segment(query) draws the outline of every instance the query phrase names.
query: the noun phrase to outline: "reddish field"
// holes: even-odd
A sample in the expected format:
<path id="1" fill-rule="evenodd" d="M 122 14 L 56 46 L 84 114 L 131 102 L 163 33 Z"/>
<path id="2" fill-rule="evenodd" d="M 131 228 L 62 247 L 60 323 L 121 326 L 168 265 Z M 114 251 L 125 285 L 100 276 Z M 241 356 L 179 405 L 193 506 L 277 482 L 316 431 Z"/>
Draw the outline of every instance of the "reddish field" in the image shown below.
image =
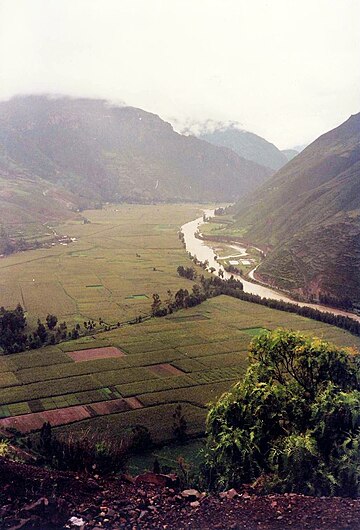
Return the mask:
<path id="1" fill-rule="evenodd" d="M 0 428 L 14 428 L 23 433 L 33 430 L 41 429 L 44 422 L 50 422 L 52 426 L 62 425 L 79 421 L 92 417 L 127 411 L 128 410 L 140 408 L 143 406 L 137 398 L 120 398 L 114 400 L 94 403 L 87 405 L 80 405 L 62 408 L 35 413 L 31 413 L 12 417 L 4 418 L 0 420 Z"/>
<path id="2" fill-rule="evenodd" d="M 165 376 L 176 375 L 184 375 L 184 372 L 170 364 L 164 363 L 166 364 L 161 364 L 155 365 L 148 367 L 148 370 L 157 375 L 167 377 Z"/>
<path id="3" fill-rule="evenodd" d="M 79 362 L 97 359 L 116 357 L 121 357 L 125 355 L 125 353 L 115 347 L 102 347 L 104 348 L 99 348 L 79 350 L 71 352 L 66 352 L 75 362 Z"/>

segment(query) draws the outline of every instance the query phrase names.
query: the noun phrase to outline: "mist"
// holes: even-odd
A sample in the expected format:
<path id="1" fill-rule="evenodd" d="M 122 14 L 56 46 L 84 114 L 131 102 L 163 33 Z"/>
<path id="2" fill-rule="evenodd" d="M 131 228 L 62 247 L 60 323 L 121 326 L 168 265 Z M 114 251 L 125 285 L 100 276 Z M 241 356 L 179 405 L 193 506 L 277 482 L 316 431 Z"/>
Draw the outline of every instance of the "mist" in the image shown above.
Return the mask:
<path id="1" fill-rule="evenodd" d="M 360 92 L 359 71 L 360 47 L 358 25 L 360 18 L 360 3 L 355 0 L 302 0 L 254 0 L 150 0 L 3 0 L 0 4 L 0 99 L 7 99 L 18 94 L 45 93 L 104 98 L 116 103 L 132 105 L 157 114 L 173 123 L 177 130 L 187 129 L 189 123 L 201 130 L 203 122 L 237 123 L 240 127 L 261 135 L 281 148 L 307 143 L 359 111 Z"/>

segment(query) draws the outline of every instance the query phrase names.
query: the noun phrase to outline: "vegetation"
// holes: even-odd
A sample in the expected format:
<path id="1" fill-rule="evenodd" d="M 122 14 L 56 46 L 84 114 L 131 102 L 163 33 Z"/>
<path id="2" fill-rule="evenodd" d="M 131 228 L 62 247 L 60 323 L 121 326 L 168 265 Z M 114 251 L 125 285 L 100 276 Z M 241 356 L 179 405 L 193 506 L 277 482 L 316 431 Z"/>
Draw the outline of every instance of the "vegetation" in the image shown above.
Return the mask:
<path id="1" fill-rule="evenodd" d="M 81 327 L 78 323 L 72 330 L 68 331 L 66 322 L 61 322 L 57 328 L 55 327 L 58 322 L 57 316 L 48 314 L 46 318 L 47 328 L 38 318 L 36 330 L 27 334 L 27 324 L 23 308 L 19 303 L 14 310 L 7 310 L 3 307 L 0 308 L 0 350 L 5 354 L 9 354 L 36 349 L 49 344 L 54 345 L 62 340 L 75 339 L 79 338 L 81 331 Z M 83 335 L 92 334 L 96 326 L 94 321 L 84 322 Z M 100 318 L 99 325 L 105 324 Z M 105 325 L 105 329 L 110 328 Z"/>
<path id="2" fill-rule="evenodd" d="M 237 291 L 242 290 L 243 286 L 241 282 L 233 277 L 227 280 L 223 280 L 215 276 L 206 279 L 202 274 L 199 279 L 199 284 L 194 284 L 191 293 L 186 289 L 181 289 L 173 295 L 169 289 L 167 293 L 168 297 L 166 303 L 163 304 L 158 293 L 153 293 L 153 302 L 151 306 L 151 310 L 152 316 L 161 317 L 172 313 L 177 310 L 196 306 L 200 304 L 209 298 L 223 294 L 233 295 L 236 296 Z M 179 275 L 191 280 L 198 278 L 197 273 L 194 268 L 179 266 L 177 270 Z"/>
<path id="3" fill-rule="evenodd" d="M 346 309 L 360 307 L 360 285 L 358 272 L 360 268 L 359 240 L 360 227 L 358 160 L 358 148 L 360 136 L 360 114 L 355 114 L 335 129 L 321 136 L 272 177 L 248 199 L 243 200 L 232 208 L 234 215 L 233 229 L 244 229 L 244 239 L 260 245 L 267 245 L 270 251 L 257 270 L 258 277 L 271 284 L 297 293 L 310 300 L 322 299 L 328 303 Z"/>
<path id="4" fill-rule="evenodd" d="M 174 293 L 181 288 L 188 288 L 189 282 L 177 275 L 176 268 L 180 265 L 187 266 L 191 264 L 177 235 L 179 226 L 199 214 L 198 208 L 190 204 L 149 206 L 123 204 L 86 212 L 86 216 L 92 221 L 88 224 L 74 220 L 56 227 L 57 232 L 75 237 L 77 241 L 34 251 L 31 250 L 0 259 L 0 305 L 10 310 L 19 302 L 26 312 L 28 330 L 35 331 L 39 317 L 44 324 L 48 314 L 57 316 L 59 324 L 66 321 L 68 334 L 79 323 L 83 329 L 84 322 L 96 324 L 96 329 L 103 328 L 132 320 L 150 313 L 149 302 L 154 292 L 158 292 L 162 300 L 166 299 L 168 288 Z M 105 325 L 99 324 L 100 316 Z"/>
<path id="5" fill-rule="evenodd" d="M 79 427 L 107 430 L 120 437 L 123 428 L 130 428 L 140 424 L 146 426 L 157 443 L 170 440 L 174 437 L 173 428 L 173 414 L 177 405 L 182 404 L 182 413 L 187 421 L 187 437 L 203 434 L 207 403 L 215 400 L 234 383 L 242 378 L 247 369 L 249 344 L 252 338 L 266 329 L 275 329 L 280 326 L 302 330 L 305 334 L 321 336 L 338 344 L 358 348 L 360 344 L 360 339 L 340 329 L 293 314 L 286 313 L 224 295 L 208 299 L 198 306 L 180 310 L 161 318 L 152 318 L 138 325 L 116 328 L 110 331 L 81 337 L 75 340 L 47 346 L 36 350 L 0 357 L 0 417 L 7 422 L 18 415 L 44 411 L 53 411 L 53 418 L 57 417 L 56 410 L 122 398 L 137 397 L 143 405 L 143 409 L 120 411 L 104 417 L 94 417 L 63 427 L 55 427 L 52 418 L 53 430 L 78 431 Z M 121 357 L 74 362 L 67 351 L 115 346 L 126 354 Z M 181 372 L 176 374 L 157 373 L 156 365 L 168 363 Z M 65 421 L 64 409 L 58 421 Z M 193 281 L 186 280 L 191 286 Z"/>
<path id="6" fill-rule="evenodd" d="M 348 352 L 316 338 L 310 338 L 293 331 L 278 330 L 261 334 L 253 342 L 250 349 L 250 365 L 243 381 L 238 383 L 215 404 L 210 409 L 207 420 L 208 443 L 207 452 L 208 471 L 213 486 L 226 487 L 252 482 L 262 476 L 268 489 L 285 492 L 299 492 L 307 494 L 357 496 L 360 492 L 360 390 L 359 356 L 351 357 Z"/>
<path id="7" fill-rule="evenodd" d="M 293 313 L 322 322 L 333 325 L 351 332 L 355 335 L 360 336 L 360 322 L 352 318 L 342 315 L 338 315 L 328 312 L 323 312 L 313 308 L 290 303 L 279 300 L 265 298 L 249 293 L 237 291 L 236 292 L 226 293 L 237 298 L 283 311 Z"/>
<path id="8" fill-rule="evenodd" d="M 75 471 L 98 472 L 104 474 L 120 471 L 124 469 L 125 462 L 130 452 L 133 440 L 124 438 L 118 439 L 106 433 L 97 434 L 89 430 L 80 432 L 77 436 L 73 433 L 68 433 L 62 436 L 57 436 L 53 434 L 52 428 L 50 422 L 45 422 L 41 428 L 39 440 L 35 445 L 28 439 L 28 445 L 39 454 L 41 455 L 43 463 L 50 465 L 57 469 Z"/>
<path id="9" fill-rule="evenodd" d="M 15 310 L 6 310 L 4 307 L 0 307 L 0 348 L 6 353 L 14 353 L 25 350 L 28 338 L 24 332 L 26 325 L 26 320 L 24 314 L 23 308 L 18 304 Z"/>

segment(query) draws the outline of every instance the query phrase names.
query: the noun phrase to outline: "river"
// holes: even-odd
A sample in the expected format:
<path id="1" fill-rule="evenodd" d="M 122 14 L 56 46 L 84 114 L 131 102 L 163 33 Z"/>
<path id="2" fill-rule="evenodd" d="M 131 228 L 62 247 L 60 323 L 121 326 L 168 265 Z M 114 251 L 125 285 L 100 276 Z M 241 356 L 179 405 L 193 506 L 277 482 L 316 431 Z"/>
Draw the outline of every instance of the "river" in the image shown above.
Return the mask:
<path id="1" fill-rule="evenodd" d="M 204 241 L 194 236 L 198 232 L 200 225 L 204 224 L 203 217 L 198 218 L 183 225 L 181 229 L 184 236 L 184 241 L 188 252 L 202 262 L 208 261 L 209 267 L 213 267 L 215 270 L 214 274 L 219 275 L 219 270 L 222 269 L 224 273 L 224 278 L 229 279 L 231 274 L 225 271 L 219 264 L 215 258 L 215 250 Z M 239 279 L 243 284 L 244 288 L 244 292 L 250 293 L 265 298 L 273 299 L 296 304 L 302 307 L 308 307 L 337 315 L 347 316 L 360 322 L 360 317 L 352 313 L 321 305 L 296 301 L 279 291 L 253 282 L 247 281 L 241 276 L 234 274 L 233 276 Z M 205 217 L 210 217 L 214 215 L 214 210 L 204 210 Z M 246 249 L 237 245 L 232 247 L 239 252 L 244 254 Z M 253 279 L 254 270 L 249 274 Z"/>

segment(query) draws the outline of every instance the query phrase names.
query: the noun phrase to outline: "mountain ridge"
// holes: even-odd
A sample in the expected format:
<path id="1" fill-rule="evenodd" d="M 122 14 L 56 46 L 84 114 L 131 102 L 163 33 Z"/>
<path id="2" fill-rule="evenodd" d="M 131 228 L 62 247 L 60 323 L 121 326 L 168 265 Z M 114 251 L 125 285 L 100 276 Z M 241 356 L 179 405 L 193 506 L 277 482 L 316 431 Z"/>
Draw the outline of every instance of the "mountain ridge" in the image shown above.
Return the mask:
<path id="1" fill-rule="evenodd" d="M 175 132 L 171 125 L 156 115 L 133 107 L 118 107 L 101 100 L 63 98 L 51 99 L 44 96 L 27 96 L 0 103 L 0 146 L 12 160 L 33 174 L 65 187 L 70 191 L 90 199 L 115 200 L 129 199 L 158 200 L 214 200 L 219 197 L 228 200 L 235 196 L 239 197 L 250 190 L 272 173 L 261 166 L 243 159 L 227 149 L 214 146 L 195 138 L 183 136 Z M 226 186 L 217 186 L 219 182 L 226 182 Z"/>
<path id="2" fill-rule="evenodd" d="M 360 299 L 360 284 L 357 272 L 360 266 L 360 113 L 352 116 L 342 124 L 317 139 L 246 199 L 240 201 L 234 208 L 235 224 L 246 229 L 246 238 L 267 246 L 270 251 L 258 269 L 257 278 L 314 300 L 329 299 L 334 303 L 359 305 Z"/>
<path id="3" fill-rule="evenodd" d="M 239 128 L 235 125 L 231 124 L 228 126 L 220 127 L 208 132 L 204 131 L 199 133 L 198 137 L 216 145 L 230 148 L 240 156 L 269 168 L 274 171 L 278 170 L 286 164 L 288 160 L 287 156 L 272 143 L 258 135 L 248 131 Z"/>

